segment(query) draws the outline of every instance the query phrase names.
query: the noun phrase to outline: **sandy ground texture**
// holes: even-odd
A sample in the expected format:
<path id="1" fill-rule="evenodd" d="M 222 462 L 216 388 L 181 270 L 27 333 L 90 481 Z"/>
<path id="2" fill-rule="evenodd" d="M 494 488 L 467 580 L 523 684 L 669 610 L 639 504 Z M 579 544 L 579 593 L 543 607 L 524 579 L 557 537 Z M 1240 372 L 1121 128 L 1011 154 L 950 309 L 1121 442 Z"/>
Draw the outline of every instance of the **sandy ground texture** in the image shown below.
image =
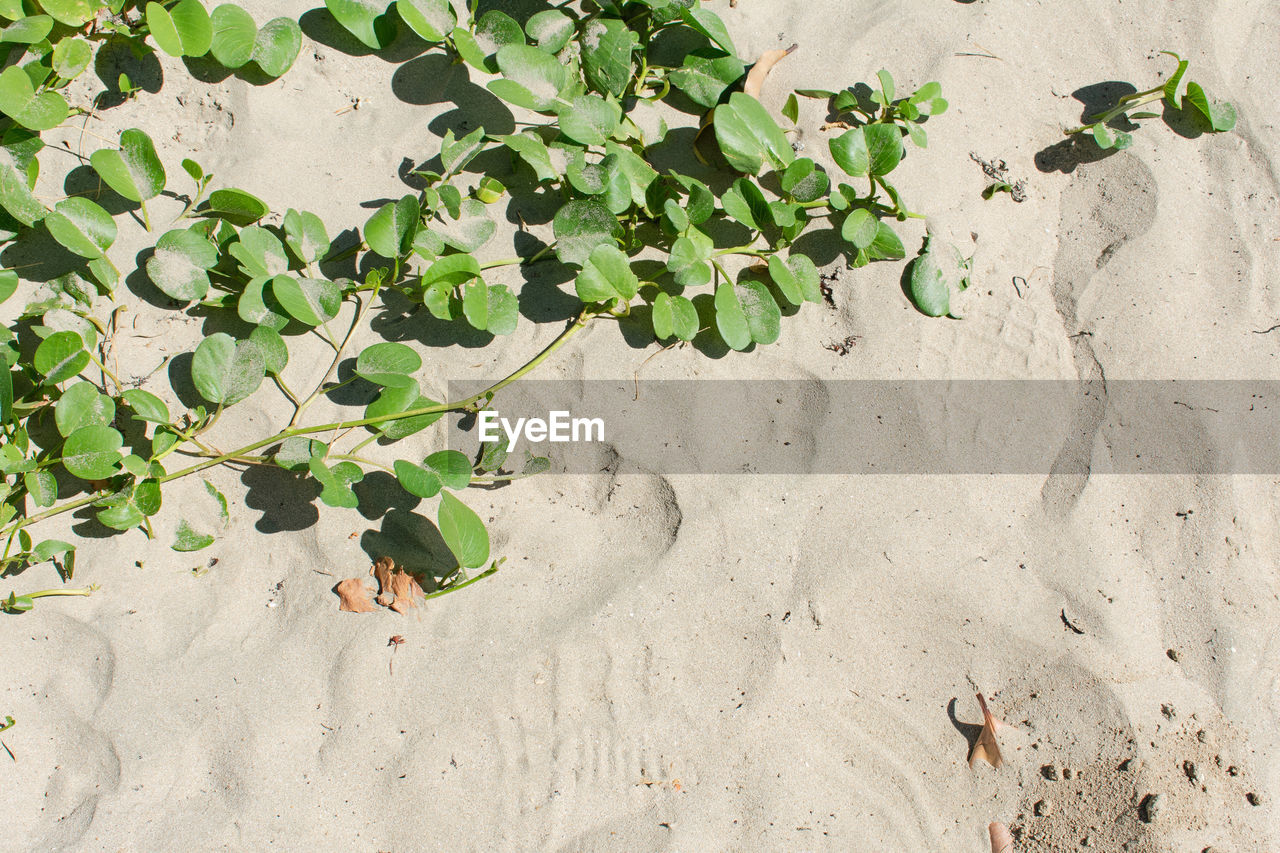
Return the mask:
<path id="1" fill-rule="evenodd" d="M 0 619 L 0 712 L 18 718 L 0 754 L 0 851 L 829 850 L 985 852 L 989 821 L 1008 823 L 1021 851 L 1277 851 L 1280 741 L 1280 494 L 1268 476 L 661 476 L 621 460 L 600 476 L 545 476 L 465 497 L 491 524 L 502 573 L 411 615 L 338 613 L 332 586 L 386 552 L 419 561 L 434 533 L 404 496 L 370 487 L 360 512 L 316 508 L 311 487 L 277 473 L 216 470 L 208 478 L 232 499 L 230 527 L 210 550 L 183 557 L 166 547 L 179 514 L 168 513 L 154 543 L 137 532 L 106 540 L 81 519 L 47 531 L 84 536 L 76 581 L 103 586 L 91 599 L 42 600 L 30 614 Z M 855 271 L 827 256 L 833 306 L 805 306 L 773 346 L 712 359 L 690 347 L 671 350 L 644 367 L 648 378 L 1277 378 L 1280 315 L 1275 83 L 1280 6 L 1266 0 L 743 1 L 719 6 L 744 57 L 798 42 L 770 78 L 763 97 L 775 111 L 792 87 L 842 87 L 891 68 L 903 88 L 938 79 L 952 105 L 897 173 L 899 188 L 934 228 L 975 253 L 975 290 L 964 321 L 929 320 L 906 303 L 895 263 Z M 352 55 L 312 17 L 297 65 L 276 83 L 198 78 L 165 60 L 162 87 L 104 113 L 68 143 L 89 152 L 126 126 L 149 130 L 171 168 L 186 155 L 273 205 L 317 210 L 335 232 L 365 222 L 363 202 L 401 196 L 404 166 L 430 159 L 462 103 L 504 133 L 511 118 L 475 79 L 410 45 L 382 57 Z M 1113 79 L 1148 86 L 1171 66 L 1159 49 L 1179 50 L 1210 90 L 1236 103 L 1242 118 L 1234 133 L 1191 140 L 1152 120 L 1129 151 L 1099 159 L 1059 142 L 1083 110 L 1073 91 Z M 507 279 L 527 305 L 520 332 L 491 346 L 435 338 L 391 311 L 374 323 L 381 334 L 422 344 L 426 387 L 514 369 L 563 327 L 533 310 L 570 286 L 533 270 Z M 175 320 L 136 277 L 117 362 L 134 379 L 194 346 L 207 319 Z M 629 377 L 651 353 L 604 324 L 580 335 L 541 374 L 569 380 Z M 268 386 L 219 425 L 223 445 L 280 428 L 282 409 Z M 981 691 L 1003 721 L 1004 768 L 966 765 Z M 986 181 L 971 152 L 1026 180 L 1026 202 L 979 197 Z M 800 122 L 806 153 L 827 156 L 821 109 L 806 103 Z M 325 364 L 298 354 L 286 374 L 295 388 L 316 383 Z M 259 17 L 307 12 L 308 1 L 244 3 Z M 207 500 L 199 481 L 165 494 L 170 507 Z M 122 234 L 118 262 L 150 243 L 137 228 Z M 57 585 L 46 566 L 23 574 L 23 588 Z M 482 251 L 509 257 L 514 224 Z M 1105 455 L 1094 425 L 1079 452 Z M 925 230 L 914 222 L 903 233 L 913 251 Z M 174 399 L 161 373 L 144 386 Z M 857 336 L 845 357 L 824 345 Z"/>

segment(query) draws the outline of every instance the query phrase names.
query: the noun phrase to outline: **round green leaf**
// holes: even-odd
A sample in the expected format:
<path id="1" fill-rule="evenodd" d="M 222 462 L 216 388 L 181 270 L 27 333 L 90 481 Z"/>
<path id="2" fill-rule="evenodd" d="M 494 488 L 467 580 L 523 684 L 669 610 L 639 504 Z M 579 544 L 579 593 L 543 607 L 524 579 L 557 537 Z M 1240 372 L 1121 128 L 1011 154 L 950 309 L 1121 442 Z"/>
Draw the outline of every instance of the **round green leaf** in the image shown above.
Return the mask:
<path id="1" fill-rule="evenodd" d="M 302 36 L 299 24 L 291 18 L 279 17 L 269 21 L 257 32 L 252 49 L 251 58 L 267 76 L 274 78 L 279 77 L 286 73 L 295 61 L 301 50 Z"/>
<path id="2" fill-rule="evenodd" d="M 270 212 L 268 205 L 256 196 L 239 189 L 230 188 L 218 190 L 210 194 L 208 201 L 208 209 L 214 216 L 240 226 L 246 226 L 258 221 Z"/>
<path id="3" fill-rule="evenodd" d="M 80 27 L 94 17 L 103 4 L 97 0 L 41 0 L 40 4 L 44 11 L 58 22 L 71 27 Z"/>
<path id="4" fill-rule="evenodd" d="M 904 152 L 901 130 L 894 124 L 872 124 L 862 127 L 868 158 L 868 167 L 870 174 L 878 176 L 886 175 L 894 169 L 901 160 Z"/>
<path id="5" fill-rule="evenodd" d="M 18 20 L 0 30 L 0 43 L 31 45 L 41 42 L 47 37 L 53 28 L 54 21 L 49 15 L 33 15 L 22 18 L 20 10 Z"/>
<path id="6" fill-rule="evenodd" d="M 384 342 L 367 347 L 359 354 L 355 368 L 356 374 L 377 385 L 403 387 L 417 384 L 411 375 L 422 367 L 422 360 L 417 352 L 405 344 L 392 342 Z"/>
<path id="7" fill-rule="evenodd" d="M 62 452 L 62 463 L 69 473 L 84 480 L 103 480 L 115 474 L 121 456 L 120 449 L 123 445 L 123 438 L 119 432 L 107 426 L 91 425 L 76 430 L 65 441 Z"/>
<path id="8" fill-rule="evenodd" d="M 84 197 L 71 197 L 58 202 L 53 211 L 47 214 L 43 220 L 46 227 L 57 242 L 77 255 L 91 259 L 102 257 L 114 241 L 117 234 L 117 227 L 110 214 L 94 202 Z"/>
<path id="9" fill-rule="evenodd" d="M 123 392 L 122 396 L 125 402 L 141 420 L 156 423 L 169 423 L 170 415 L 165 403 L 156 395 L 141 389 L 128 389 Z"/>
<path id="10" fill-rule="evenodd" d="M 761 344 L 770 344 L 777 340 L 780 334 L 781 312 L 779 307 L 765 285 L 758 281 L 748 281 L 734 287 L 748 325 L 752 341 Z"/>
<path id="11" fill-rule="evenodd" d="M 399 15 L 414 32 L 426 41 L 434 43 L 443 41 L 456 25 L 456 16 L 448 0 L 397 0 L 396 7 Z"/>
<path id="12" fill-rule="evenodd" d="M 441 491 L 442 483 L 436 472 L 403 460 L 397 460 L 392 464 L 395 475 L 401 486 L 410 493 L 420 498 L 432 498 Z"/>
<path id="13" fill-rule="evenodd" d="M 714 298 L 716 326 L 726 344 L 736 350 L 745 350 L 752 342 L 751 333 L 744 313 L 731 282 L 722 282 L 717 289 Z"/>
<path id="14" fill-rule="evenodd" d="M 342 295 L 337 284 L 327 279 L 297 278 L 287 274 L 280 274 L 271 279 L 271 288 L 276 299 L 293 318 L 310 327 L 316 327 L 336 316 L 341 305 Z"/>
<path id="15" fill-rule="evenodd" d="M 864 249 L 868 247 L 874 242 L 878 229 L 879 222 L 871 212 L 863 208 L 859 208 L 850 212 L 843 223 L 841 232 L 844 239 L 859 249 Z"/>
<path id="16" fill-rule="evenodd" d="M 370 217 L 365 227 L 365 241 L 373 251 L 387 259 L 395 259 L 409 253 L 420 219 L 421 213 L 416 196 L 407 194 L 398 201 L 386 203 Z"/>
<path id="17" fill-rule="evenodd" d="M 250 341 L 237 341 L 229 335 L 220 332 L 207 337 L 196 349 L 191 363 L 192 379 L 197 391 L 207 400 L 220 406 L 228 406 L 247 398 L 257 389 L 265 375 L 265 362 L 262 352 Z"/>
<path id="18" fill-rule="evenodd" d="M 176 57 L 188 56 L 197 57 L 202 56 L 210 50 L 213 34 L 213 27 L 208 14 L 200 0 L 182 0 L 168 10 L 158 2 L 148 2 L 146 9 L 146 18 L 152 37 L 164 52 Z"/>
<path id="19" fill-rule="evenodd" d="M 38 94 L 26 72 L 19 66 L 11 66 L 0 73 L 0 110 L 22 126 L 35 131 L 49 130 L 56 127 L 66 120 L 69 110 L 66 100 L 59 93 L 47 91 Z"/>
<path id="20" fill-rule="evenodd" d="M 424 461 L 424 466 L 437 473 L 444 487 L 455 490 L 466 488 L 470 484 L 472 475 L 472 466 L 466 455 L 456 450 L 443 450 L 430 454 Z"/>
<path id="21" fill-rule="evenodd" d="M 56 478 L 52 471 L 45 469 L 25 473 L 23 477 L 23 484 L 37 506 L 44 507 L 52 506 L 56 501 L 58 493 Z M 56 540 L 47 540 L 39 544 L 43 545 Z M 49 557 L 42 557 L 43 560 Z"/>
<path id="22" fill-rule="evenodd" d="M 211 17 L 213 31 L 211 50 L 213 57 L 226 68 L 233 69 L 239 68 L 251 60 L 254 52 L 258 30 L 252 15 L 236 4 L 226 2 L 213 10 Z"/>
<path id="23" fill-rule="evenodd" d="M 388 4 L 383 0 L 325 0 L 325 5 L 334 18 L 366 46 L 376 51 L 388 46 L 394 34 L 394 26 L 384 18 Z"/>
<path id="24" fill-rule="evenodd" d="M 115 402 L 110 398 L 100 393 L 94 385 L 86 381 L 82 381 L 70 385 L 59 400 L 55 407 L 55 422 L 59 433 L 65 437 L 83 427 L 96 425 L 103 426 L 110 425 L 115 416 Z"/>
<path id="25" fill-rule="evenodd" d="M 425 288 L 450 288 L 480 276 L 481 271 L 479 263 L 473 256 L 466 254 L 457 254 L 444 257 L 433 263 L 423 274 L 422 283 Z"/>
<path id="26" fill-rule="evenodd" d="M 468 320 L 475 328 L 497 335 L 505 335 L 513 333 L 518 323 L 518 302 L 514 294 L 504 285 L 489 285 L 477 278 L 466 286 L 463 293 L 463 311 Z"/>
<path id="27" fill-rule="evenodd" d="M 575 282 L 576 293 L 583 302 L 600 302 L 616 298 L 626 301 L 635 296 L 638 288 L 638 277 L 631 271 L 629 258 L 613 243 L 602 243 L 592 250 Z"/>
<path id="28" fill-rule="evenodd" d="M 73 80 L 87 69 L 93 58 L 93 50 L 87 42 L 79 38 L 62 38 L 54 45 L 52 64 L 55 73 L 64 80 Z"/>
<path id="29" fill-rule="evenodd" d="M 814 161 L 808 158 L 802 158 L 794 161 L 783 173 L 780 180 L 782 189 L 798 202 L 810 202 L 815 201 L 827 194 L 830 186 L 830 180 L 826 173 L 818 170 Z"/>
<path id="30" fill-rule="evenodd" d="M 215 266 L 218 260 L 218 249 L 200 231 L 192 229 L 177 229 L 165 233 L 157 242 L 153 255 L 148 260 L 146 266 L 147 275 L 162 292 L 174 299 L 182 301 L 192 301 L 204 298 L 211 286 L 207 271 Z"/>
<path id="31" fill-rule="evenodd" d="M 43 340 L 37 348 L 34 357 L 34 365 L 37 371 L 45 377 L 45 383 L 50 385 L 60 383 L 77 375 L 90 362 L 90 354 L 85 350 L 82 338 L 73 331 L 61 331 L 53 334 Z"/>
<path id="32" fill-rule="evenodd" d="M 90 158 L 91 165 L 103 180 L 117 193 L 130 201 L 143 202 L 159 195 L 165 185 L 166 175 L 150 137 L 139 129 L 129 129 L 122 132 L 120 139 L 120 149 L 101 149 L 93 153 Z"/>
<path id="33" fill-rule="evenodd" d="M 288 324 L 290 318 L 276 299 L 273 292 L 267 285 L 272 278 L 267 276 L 256 276 L 247 283 L 237 303 L 237 312 L 241 319 L 251 324 L 267 326 L 278 331 Z"/>
<path id="34" fill-rule="evenodd" d="M 726 89 L 745 74 L 745 64 L 738 57 L 714 48 L 701 48 L 686 55 L 682 66 L 669 74 L 670 82 L 696 103 L 707 109 L 715 107 Z"/>
<path id="35" fill-rule="evenodd" d="M 832 157 L 836 163 L 846 174 L 856 177 L 867 175 L 870 163 L 867 142 L 863 127 L 857 127 L 829 140 L 829 147 Z"/>
<path id="36" fill-rule="evenodd" d="M 274 233 L 260 226 L 249 226 L 240 231 L 238 241 L 228 246 L 228 252 L 240 262 L 245 272 L 254 277 L 265 276 L 269 277 L 288 271 L 289 261 L 286 251 Z"/>
<path id="37" fill-rule="evenodd" d="M 174 540 L 171 545 L 171 549 L 178 552 L 191 552 L 200 550 L 213 544 L 216 538 L 212 535 L 195 530 L 186 520 L 180 520 L 176 531 Z"/>
<path id="38" fill-rule="evenodd" d="M 0 146 L 0 206 L 17 222 L 30 227 L 43 218 L 47 212 L 46 208 L 32 193 L 25 168 L 20 168 L 11 151 L 7 148 Z"/>
<path id="39" fill-rule="evenodd" d="M 309 264 L 320 260 L 327 252 L 330 246 L 330 241 L 322 220 L 314 213 L 289 209 L 286 214 L 283 221 L 287 244 L 303 262 Z"/>
<path id="40" fill-rule="evenodd" d="M 558 53 L 569 41 L 576 29 L 573 19 L 558 9 L 548 9 L 531 16 L 525 24 L 525 30 L 529 38 L 533 40 L 540 49 L 550 53 Z"/>
<path id="41" fill-rule="evenodd" d="M 652 306 L 652 317 L 656 338 L 665 339 L 674 336 L 682 340 L 691 340 L 695 337 L 699 327 L 696 309 L 688 299 L 682 296 L 674 296 L 663 292 L 658 294 Z"/>
<path id="42" fill-rule="evenodd" d="M 557 95 L 565 85 L 567 76 L 565 68 L 556 57 L 540 49 L 522 44 L 506 44 L 497 51 L 496 59 L 503 79 L 492 81 L 488 84 L 490 89 L 501 98 L 518 106 L 537 111 L 548 110 L 556 103 Z"/>
<path id="43" fill-rule="evenodd" d="M 620 97 L 624 94 L 633 74 L 632 53 L 638 44 L 639 34 L 629 29 L 623 20 L 610 17 L 595 17 L 588 20 L 582 30 L 580 39 L 582 67 L 588 83 L 593 90 Z"/>
<path id="44" fill-rule="evenodd" d="M 250 341 L 257 345 L 263 356 L 265 369 L 268 374 L 279 375 L 288 364 L 288 351 L 287 346 L 277 330 L 268 326 L 259 325 L 250 333 Z"/>
<path id="45" fill-rule="evenodd" d="M 439 225 L 436 230 L 445 243 L 461 252 L 473 252 L 485 244 L 495 232 L 496 224 L 490 219 L 484 203 L 476 199 L 469 198 L 462 201 L 458 210 L 458 216 Z"/>
<path id="46" fill-rule="evenodd" d="M 1211 99 L 1200 85 L 1195 82 L 1189 82 L 1187 86 L 1186 97 L 1206 119 L 1214 132 L 1224 132 L 1233 129 L 1237 120 L 1237 114 L 1234 106 L 1228 102 Z"/>
<path id="47" fill-rule="evenodd" d="M 556 240 L 556 255 L 563 263 L 583 266 L 595 247 L 605 243 L 614 243 L 622 235 L 622 229 L 616 218 L 603 203 L 594 199 L 578 199 L 565 203 L 554 216 L 553 229 Z"/>
<path id="48" fill-rule="evenodd" d="M 869 258 L 895 260 L 905 257 L 905 250 L 900 238 L 887 223 L 881 222 L 877 225 L 876 237 L 866 251 Z"/>
<path id="49" fill-rule="evenodd" d="M 483 523 L 477 515 L 449 492 L 442 492 L 438 516 L 438 526 L 445 543 L 463 568 L 478 568 L 488 560 L 490 552 L 489 536 Z"/>
<path id="50" fill-rule="evenodd" d="M 366 408 L 365 417 L 370 418 L 391 415 L 438 405 L 438 403 L 422 395 L 417 381 L 411 381 L 407 384 L 398 386 L 390 385 L 386 386 L 377 399 Z M 422 430 L 439 420 L 443 415 L 443 411 L 415 416 L 388 420 L 371 426 L 370 428 L 381 433 L 388 439 L 399 440 Z"/>
<path id="51" fill-rule="evenodd" d="M 561 132 L 567 137 L 583 145 L 603 146 L 608 139 L 616 132 L 622 113 L 616 101 L 591 94 L 586 94 L 573 99 L 570 106 L 561 108 L 559 112 Z"/>

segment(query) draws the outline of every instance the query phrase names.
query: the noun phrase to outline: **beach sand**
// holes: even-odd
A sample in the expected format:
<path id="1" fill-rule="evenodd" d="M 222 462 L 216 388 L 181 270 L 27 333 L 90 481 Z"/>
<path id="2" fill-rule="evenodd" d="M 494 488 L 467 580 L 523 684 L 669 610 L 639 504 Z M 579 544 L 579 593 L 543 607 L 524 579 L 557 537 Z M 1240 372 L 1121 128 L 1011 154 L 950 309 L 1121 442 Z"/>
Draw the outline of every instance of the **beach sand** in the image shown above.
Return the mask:
<path id="1" fill-rule="evenodd" d="M 359 512 L 324 507 L 306 482 L 260 469 L 207 473 L 231 501 L 229 526 L 210 549 L 185 556 L 168 548 L 179 517 L 212 518 L 199 477 L 174 484 L 153 542 L 137 531 L 107 539 L 82 518 L 45 525 L 43 535 L 82 535 L 75 583 L 102 585 L 92 597 L 42 600 L 30 614 L 0 618 L 0 712 L 17 718 L 0 759 L 0 851 L 884 850 L 985 853 L 991 820 L 1015 829 L 1018 851 L 1271 851 L 1280 849 L 1280 496 L 1274 475 L 662 475 L 620 458 L 602 475 L 545 475 L 463 497 L 490 525 L 499 574 L 406 615 L 339 613 L 332 587 L 387 551 L 426 554 L 435 534 L 404 494 L 369 483 Z M 798 43 L 767 80 L 762 100 L 775 112 L 793 87 L 838 89 L 890 68 L 902 89 L 938 79 L 951 106 L 894 175 L 909 204 L 976 260 L 965 320 L 926 319 L 903 296 L 898 262 L 851 270 L 825 257 L 834 306 L 805 305 L 774 345 L 713 358 L 683 346 L 645 364 L 646 379 L 1280 379 L 1280 333 L 1255 334 L 1280 322 L 1275 82 L 1280 6 L 1258 0 L 1216 2 L 745 0 L 718 4 L 743 57 Z M 401 197 L 405 166 L 430 159 L 459 99 L 505 133 L 503 111 L 472 75 L 410 45 L 386 57 L 350 55 L 313 15 L 296 66 L 277 82 L 203 81 L 165 57 L 162 86 L 65 133 L 72 150 L 92 151 L 127 126 L 151 132 L 175 183 L 184 156 L 273 206 L 314 210 L 334 232 L 364 225 L 368 202 Z M 1232 133 L 1186 140 L 1158 120 L 1145 122 L 1132 149 L 1099 159 L 1060 141 L 1084 109 L 1072 92 L 1107 80 L 1150 86 L 1173 66 L 1158 50 L 1178 50 L 1209 90 L 1235 103 L 1242 118 Z M 505 375 L 562 331 L 560 319 L 532 322 L 491 345 L 426 346 L 413 322 L 389 315 L 374 327 L 424 352 L 423 386 Z M 140 274 L 114 352 L 128 379 L 141 378 L 218 327 L 206 317 L 176 320 Z M 628 379 L 658 347 L 635 347 L 614 325 L 593 324 L 537 374 L 562 380 Z M 226 416 L 212 439 L 227 448 L 284 427 L 287 409 L 267 385 Z M 1004 767 L 966 764 L 982 692 L 1000 720 Z M 986 180 L 972 153 L 1026 181 L 1026 202 L 980 198 Z M 314 386 L 327 366 L 323 346 L 302 347 L 285 373 L 293 388 Z M 828 158 L 822 108 L 802 101 L 800 141 L 809 155 Z M 572 288 L 532 271 L 500 278 L 529 297 Z M 244 3 L 259 18 L 306 13 L 309 2 Z M 7 580 L 24 589 L 59 585 L 48 564 Z M 118 264 L 152 243 L 140 228 L 122 228 Z M 511 257 L 515 224 L 504 224 L 482 256 Z M 144 384 L 178 408 L 163 369 Z M 902 226 L 909 255 L 920 245 L 925 223 Z M 1081 452 L 1106 457 L 1105 436 L 1088 435 Z M 166 222 L 182 205 L 162 198 L 151 214 Z M 824 345 L 857 336 L 845 357 Z"/>

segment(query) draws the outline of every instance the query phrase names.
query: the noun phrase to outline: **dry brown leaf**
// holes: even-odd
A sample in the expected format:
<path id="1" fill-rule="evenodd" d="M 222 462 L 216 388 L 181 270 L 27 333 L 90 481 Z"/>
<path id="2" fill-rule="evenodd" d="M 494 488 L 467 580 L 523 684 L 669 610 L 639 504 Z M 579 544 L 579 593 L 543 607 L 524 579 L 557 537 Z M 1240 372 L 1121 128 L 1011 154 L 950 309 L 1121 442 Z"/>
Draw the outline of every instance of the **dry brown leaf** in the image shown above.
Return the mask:
<path id="1" fill-rule="evenodd" d="M 390 576 L 390 588 L 395 597 L 394 602 L 388 606 L 393 610 L 402 614 L 406 613 L 409 609 L 417 607 L 416 597 L 426 595 L 417 580 L 400 568 Z"/>
<path id="2" fill-rule="evenodd" d="M 999 723 L 990 712 L 983 696 L 980 692 L 977 696 L 984 718 L 984 723 L 969 757 L 969 765 L 971 769 L 980 757 L 997 769 L 1002 766 L 1003 761 L 996 738 L 995 732 Z"/>
<path id="3" fill-rule="evenodd" d="M 340 611 L 361 613 L 366 612 L 374 612 L 376 608 L 369 599 L 369 589 L 365 586 L 364 579 L 359 577 L 344 580 L 337 584 L 336 591 L 340 600 Z"/>
<path id="4" fill-rule="evenodd" d="M 744 86 L 744 92 L 758 99 L 763 85 L 767 76 L 775 65 L 784 58 L 797 49 L 798 44 L 793 44 L 788 48 L 765 51 L 754 65 L 748 74 Z"/>
<path id="5" fill-rule="evenodd" d="M 1013 838 L 1010 832 L 1003 824 L 996 822 L 989 823 L 989 831 L 992 853 L 1014 853 Z"/>
<path id="6" fill-rule="evenodd" d="M 394 561 L 389 557 L 384 556 L 378 559 L 372 566 L 369 573 L 374 576 L 377 581 L 380 593 L 385 593 L 390 592 L 390 577 L 395 568 Z"/>

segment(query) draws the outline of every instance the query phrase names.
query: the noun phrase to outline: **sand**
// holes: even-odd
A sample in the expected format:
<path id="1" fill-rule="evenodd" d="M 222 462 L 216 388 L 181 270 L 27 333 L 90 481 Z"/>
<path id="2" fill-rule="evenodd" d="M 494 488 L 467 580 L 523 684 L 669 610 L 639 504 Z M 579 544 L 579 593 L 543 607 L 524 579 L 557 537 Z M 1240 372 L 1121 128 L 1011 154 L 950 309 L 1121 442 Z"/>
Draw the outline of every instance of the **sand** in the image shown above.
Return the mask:
<path id="1" fill-rule="evenodd" d="M 819 850 L 986 851 L 989 821 L 1014 828 L 1019 851 L 1267 851 L 1280 849 L 1274 801 L 1280 794 L 1280 507 L 1276 476 L 665 475 L 619 460 L 600 476 L 548 475 L 464 496 L 491 525 L 501 573 L 410 615 L 339 613 L 332 586 L 388 551 L 421 561 L 434 535 L 402 494 L 371 486 L 359 513 L 319 506 L 309 485 L 260 470 L 209 472 L 231 501 L 230 524 L 210 550 L 179 556 L 167 547 L 178 517 L 207 498 L 197 479 L 169 491 L 156 542 L 136 531 L 109 540 L 81 517 L 44 532 L 82 536 L 76 582 L 102 585 L 93 598 L 45 600 L 25 616 L 0 618 L 4 666 L 0 712 L 17 718 L 0 759 L 0 849 L 16 851 Z M 903 88 L 939 79 L 952 107 L 897 173 L 899 188 L 937 231 L 975 254 L 975 287 L 964 321 L 928 320 L 905 301 L 896 263 L 852 271 L 828 256 L 834 307 L 806 305 L 774 345 L 714 359 L 685 346 L 647 363 L 646 378 L 927 379 L 992 378 L 1280 378 L 1276 334 L 1254 334 L 1280 321 L 1275 80 L 1280 7 L 1268 2 L 901 2 L 718 3 L 744 57 L 794 42 L 801 47 L 772 72 L 763 99 L 774 110 L 793 87 L 843 87 L 889 67 Z M 204 83 L 166 58 L 161 89 L 105 112 L 88 127 L 101 138 L 135 125 L 153 134 L 172 175 L 184 155 L 269 202 L 317 211 L 335 232 L 364 224 L 367 202 L 401 196 L 403 166 L 429 160 L 445 127 L 458 127 L 452 97 L 499 117 L 486 91 L 434 58 L 350 56 L 312 25 L 297 64 L 281 81 L 255 87 L 235 76 Z M 1190 140 L 1151 120 L 1128 152 L 1080 161 L 1059 140 L 1082 112 L 1076 89 L 1114 79 L 1145 86 L 1171 66 L 1159 49 L 1179 50 L 1208 89 L 1236 103 L 1242 118 L 1234 133 Z M 384 317 L 380 332 L 425 345 L 424 384 L 505 374 L 558 334 L 561 322 L 524 319 L 518 334 L 483 349 L 422 340 L 413 324 Z M 206 317 L 175 321 L 142 277 L 115 354 L 129 378 L 140 378 L 217 327 Z M 540 375 L 568 380 L 628 379 L 650 353 L 603 323 L 578 336 Z M 217 440 L 228 447 L 283 426 L 281 407 L 266 387 L 220 423 Z M 1002 721 L 1003 769 L 967 765 L 979 691 Z M 985 179 L 971 152 L 1026 180 L 1027 201 L 980 198 Z M 800 121 L 806 153 L 827 156 L 820 108 L 806 103 Z M 319 381 L 324 348 L 296 355 L 286 375 L 296 388 Z M 58 585 L 50 566 L 2 582 L 0 592 Z M 1105 437 L 1087 423 L 1070 453 L 1105 459 Z M 123 266 L 150 241 L 133 226 L 112 254 Z M 259 17 L 306 12 L 308 2 L 244 3 Z M 532 274 L 505 279 L 531 296 L 567 286 Z M 511 227 L 483 250 L 487 258 L 511 255 Z M 177 404 L 161 371 L 145 386 Z M 857 335 L 846 357 L 823 347 Z M 181 206 L 165 199 L 152 214 L 165 220 Z M 912 252 L 925 226 L 902 229 Z"/>

